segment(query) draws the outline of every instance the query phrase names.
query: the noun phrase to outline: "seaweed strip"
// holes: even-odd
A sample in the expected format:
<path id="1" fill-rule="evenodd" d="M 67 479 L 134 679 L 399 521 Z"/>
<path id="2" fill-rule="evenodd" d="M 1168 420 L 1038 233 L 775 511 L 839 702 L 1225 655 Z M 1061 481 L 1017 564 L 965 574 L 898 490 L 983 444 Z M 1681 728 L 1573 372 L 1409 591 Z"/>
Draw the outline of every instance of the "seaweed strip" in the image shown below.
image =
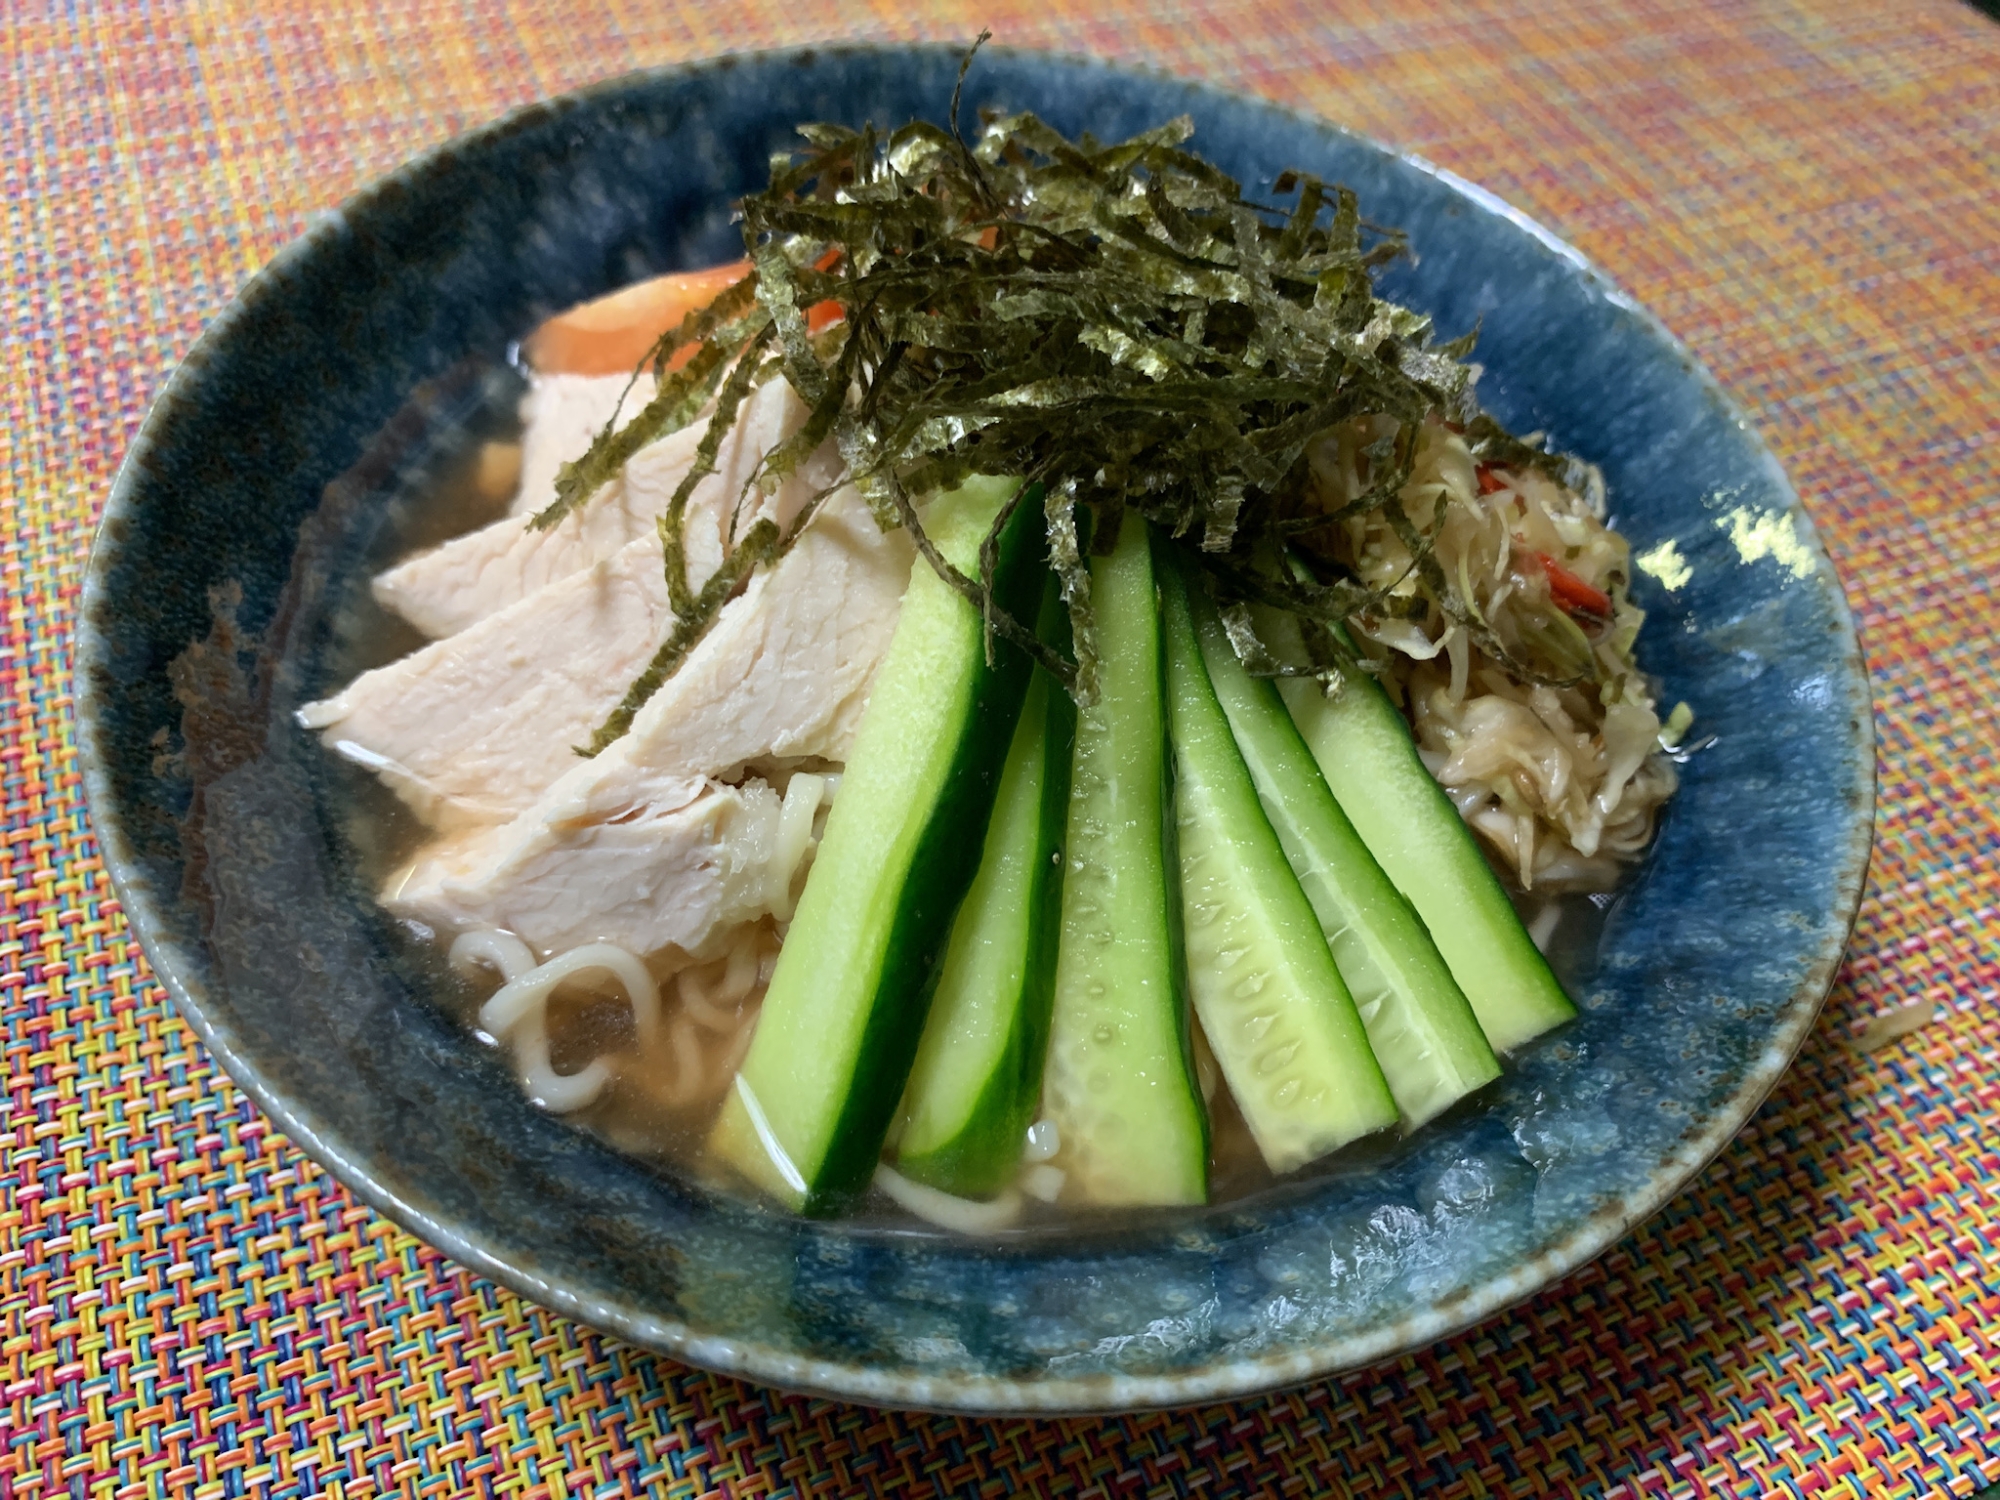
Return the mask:
<path id="1" fill-rule="evenodd" d="M 1532 682 L 1560 680 L 1507 650 L 1458 598 L 1431 554 L 1440 514 L 1419 526 L 1401 505 L 1421 422 L 1434 413 L 1463 423 L 1476 456 L 1570 475 L 1574 462 L 1523 444 L 1475 409 L 1467 364 L 1477 331 L 1441 344 L 1426 317 L 1375 296 L 1373 271 L 1408 248 L 1400 235 L 1363 221 L 1354 192 L 1295 170 L 1279 175 L 1269 204 L 1184 148 L 1194 128 L 1181 118 L 1121 141 L 1070 140 L 1030 113 L 989 118 L 971 140 L 958 128 L 964 81 L 984 34 L 963 59 L 945 126 L 914 122 L 890 132 L 805 124 L 801 149 L 774 157 L 767 187 L 741 200 L 741 234 L 754 270 L 711 309 L 690 317 L 648 357 L 656 370 L 691 340 L 706 345 L 632 424 L 604 434 L 572 469 L 546 524 L 580 503 L 642 445 L 714 405 L 697 462 L 660 523 L 677 620 L 673 637 L 593 744 L 628 720 L 754 568 L 782 557 L 806 519 L 748 553 L 755 526 L 696 595 L 685 576 L 680 531 L 686 503 L 755 380 L 782 373 L 812 410 L 805 429 L 764 456 L 752 481 L 781 481 L 830 436 L 879 525 L 906 528 L 926 564 L 980 610 L 987 632 L 1027 648 L 1085 704 L 1096 699 L 1098 670 L 1085 537 L 1111 538 L 1127 505 L 1172 536 L 1217 593 L 1233 646 L 1260 675 L 1285 670 L 1258 637 L 1246 606 L 1258 602 L 1298 615 L 1315 676 L 1365 669 L 1337 632 L 1353 614 L 1398 609 L 1409 578 L 1511 671 Z M 1018 505 L 1041 483 L 1049 554 L 1072 625 L 1073 667 L 993 601 L 989 536 L 975 578 L 950 566 L 926 537 L 917 500 L 977 473 L 1022 475 Z M 1350 517 L 1380 512 L 1411 552 L 1411 569 L 1388 590 L 1343 575 L 1325 583 L 1292 567 L 1284 542 Z M 1396 440 L 1376 453 L 1361 496 L 1326 496 L 1305 458 L 1317 434 L 1367 415 L 1393 417 Z M 810 332 L 806 308 L 835 300 L 842 320 L 824 335 Z"/>
<path id="2" fill-rule="evenodd" d="M 757 355 L 771 336 L 771 325 L 766 323 L 748 343 L 717 395 L 715 411 L 697 447 L 693 462 L 676 488 L 658 525 L 663 543 L 665 577 L 672 606 L 677 616 L 686 616 L 695 607 L 686 576 L 683 530 L 687 503 L 701 479 L 713 472 L 719 449 L 758 373 Z"/>

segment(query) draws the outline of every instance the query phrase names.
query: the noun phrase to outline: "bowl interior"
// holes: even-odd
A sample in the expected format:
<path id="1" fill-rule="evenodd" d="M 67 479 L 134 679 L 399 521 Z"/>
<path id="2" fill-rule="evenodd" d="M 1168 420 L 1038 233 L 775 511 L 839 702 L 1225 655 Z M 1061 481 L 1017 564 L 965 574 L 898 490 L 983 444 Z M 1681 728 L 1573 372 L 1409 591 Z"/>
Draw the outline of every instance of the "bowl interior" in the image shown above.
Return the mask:
<path id="1" fill-rule="evenodd" d="M 508 346 L 549 312 L 647 273 L 740 254 L 728 207 L 804 119 L 888 123 L 944 113 L 958 60 L 950 50 L 853 48 L 742 58 L 633 77 L 523 112 L 422 159 L 332 214 L 256 279 L 185 361 L 127 457 L 90 566 L 77 671 L 92 814 L 124 903 L 156 969 L 220 1062 L 298 1143 L 365 1198 L 463 1262 L 585 1321 L 714 1368 L 868 1401 L 975 1409 L 1109 1409 L 1241 1393 L 1396 1353 L 1503 1307 L 1595 1254 L 1673 1193 L 1740 1125 L 1795 1050 L 1835 970 L 1865 871 L 1874 769 L 1866 687 L 1839 587 L 1779 467 L 1687 352 L 1571 251 L 1475 189 L 1339 130 L 1233 94 L 1087 61 L 991 51 L 972 73 L 967 106 L 1033 107 L 1061 129 L 1112 138 L 1187 112 L 1200 151 L 1253 186 L 1296 166 L 1354 187 L 1369 218 L 1406 228 L 1417 251 L 1385 284 L 1452 334 L 1481 323 L 1482 399 L 1500 417 L 1602 465 L 1619 526 L 1658 564 L 1636 590 L 1651 615 L 1640 655 L 1714 742 L 1690 760 L 1648 862 L 1563 964 L 1582 1019 L 1514 1064 L 1490 1096 L 1364 1166 L 1190 1218 L 1106 1234 L 998 1245 L 784 1219 L 693 1191 L 532 1110 L 489 1055 L 434 1005 L 437 970 L 398 942 L 368 898 L 337 769 L 289 714 L 337 681 L 351 653 L 340 610 L 420 477 L 505 397 Z"/>

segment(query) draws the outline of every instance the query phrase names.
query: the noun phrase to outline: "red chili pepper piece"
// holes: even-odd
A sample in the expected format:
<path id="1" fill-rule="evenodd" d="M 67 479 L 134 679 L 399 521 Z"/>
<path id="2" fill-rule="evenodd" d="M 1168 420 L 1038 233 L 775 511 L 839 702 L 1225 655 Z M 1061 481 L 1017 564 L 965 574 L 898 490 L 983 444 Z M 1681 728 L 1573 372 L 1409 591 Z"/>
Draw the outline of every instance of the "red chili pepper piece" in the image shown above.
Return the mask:
<path id="1" fill-rule="evenodd" d="M 1535 553 L 1548 579 L 1552 600 L 1570 614 L 1584 613 L 1602 619 L 1610 619 L 1613 613 L 1613 602 L 1607 594 L 1589 584 L 1544 553 Z"/>
<path id="2" fill-rule="evenodd" d="M 1500 478 L 1491 466 L 1481 465 L 1475 470 L 1480 494 L 1490 494 L 1510 487 L 1506 481 Z"/>

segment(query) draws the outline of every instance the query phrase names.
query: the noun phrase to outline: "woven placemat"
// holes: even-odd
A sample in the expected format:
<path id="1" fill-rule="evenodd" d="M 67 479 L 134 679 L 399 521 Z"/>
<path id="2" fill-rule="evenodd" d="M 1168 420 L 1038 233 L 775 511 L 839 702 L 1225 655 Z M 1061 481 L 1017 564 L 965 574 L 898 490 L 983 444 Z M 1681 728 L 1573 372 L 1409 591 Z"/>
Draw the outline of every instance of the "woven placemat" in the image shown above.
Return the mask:
<path id="1" fill-rule="evenodd" d="M 2000 1478 L 2000 1131 L 1999 781 L 1992 724 L 2000 682 L 2000 27 L 1950 0 L 1907 5 L 1409 0 L 1174 2 L 1153 11 L 1022 4 L 795 7 L 418 0 L 70 6 L 22 2 L 0 11 L 0 260 L 6 332 L 0 367 L 0 1002 L 5 1018 L 0 1243 L 0 1495 L 813 1495 L 1964 1495 Z M 1516 1311 L 1413 1358 L 1262 1401 L 1109 1421 L 987 1422 L 893 1414 L 777 1395 L 629 1350 L 466 1274 L 355 1202 L 280 1136 L 211 1065 L 155 985 L 112 897 L 81 807 L 65 668 L 88 536 L 117 460 L 168 368 L 247 276 L 317 212 L 416 151 L 517 103 L 642 64 L 833 35 L 963 38 L 985 23 L 1005 42 L 1138 58 L 1296 103 L 1439 161 L 1535 214 L 1605 266 L 1706 360 L 1787 463 L 1848 585 L 1874 682 L 1883 767 L 1871 892 L 1825 1019 L 1768 1106 L 1690 1192 L 1593 1266 Z M 1935 1021 L 1879 1051 L 1855 1045 L 1871 1016 L 1932 1002 Z"/>

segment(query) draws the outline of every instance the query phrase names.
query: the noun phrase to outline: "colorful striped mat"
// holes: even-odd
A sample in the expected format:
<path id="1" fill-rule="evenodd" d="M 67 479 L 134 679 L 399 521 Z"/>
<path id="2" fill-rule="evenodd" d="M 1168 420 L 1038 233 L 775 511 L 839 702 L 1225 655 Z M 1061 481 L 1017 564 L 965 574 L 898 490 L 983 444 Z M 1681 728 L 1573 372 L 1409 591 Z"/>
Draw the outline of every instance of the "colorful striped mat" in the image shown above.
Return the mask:
<path id="1" fill-rule="evenodd" d="M 0 1007 L 5 1009 L 0 1233 L 0 1495 L 918 1496 L 1489 1495 L 1907 1497 L 1970 1493 L 2000 1478 L 2000 778 L 1993 725 L 2000 667 L 2000 27 L 1953 0 L 1862 6 L 1827 0 L 1163 0 L 1159 7 L 883 0 L 837 8 L 584 0 L 213 0 L 14 1 L 0 12 L 0 277 L 5 280 L 0 463 Z M 1882 799 L 1872 887 L 1826 1019 L 1767 1108 L 1686 1197 L 1570 1282 L 1460 1338 L 1400 1362 L 1263 1401 L 1109 1421 L 987 1422 L 900 1415 L 776 1395 L 633 1352 L 468 1275 L 353 1201 L 250 1108 L 165 1005 L 109 891 L 80 803 L 65 667 L 85 549 L 114 465 L 170 365 L 246 277 L 309 219 L 378 171 L 511 105 L 640 64 L 833 35 L 963 38 L 985 23 L 1005 42 L 1139 58 L 1297 103 L 1445 163 L 1566 234 L 1662 316 L 1737 396 L 1787 463 L 1847 580 L 1877 692 Z M 1871 1016 L 1933 1003 L 1933 1023 L 1877 1051 L 1854 1045 Z"/>

